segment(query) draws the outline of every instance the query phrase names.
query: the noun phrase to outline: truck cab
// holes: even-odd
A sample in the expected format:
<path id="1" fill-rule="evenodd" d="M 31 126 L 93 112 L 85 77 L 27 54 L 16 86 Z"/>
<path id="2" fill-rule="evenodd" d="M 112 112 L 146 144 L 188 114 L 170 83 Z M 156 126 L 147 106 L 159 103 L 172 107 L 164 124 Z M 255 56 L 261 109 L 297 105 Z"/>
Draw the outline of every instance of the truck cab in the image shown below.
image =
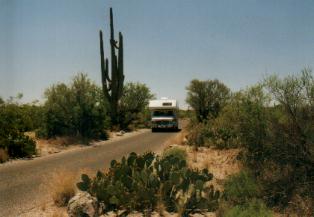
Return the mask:
<path id="1" fill-rule="evenodd" d="M 151 113 L 151 122 L 152 132 L 154 132 L 158 129 L 167 129 L 178 130 L 178 111 L 179 109 L 177 100 L 165 98 L 162 98 L 158 100 L 151 100 L 149 103 L 149 109 Z"/>

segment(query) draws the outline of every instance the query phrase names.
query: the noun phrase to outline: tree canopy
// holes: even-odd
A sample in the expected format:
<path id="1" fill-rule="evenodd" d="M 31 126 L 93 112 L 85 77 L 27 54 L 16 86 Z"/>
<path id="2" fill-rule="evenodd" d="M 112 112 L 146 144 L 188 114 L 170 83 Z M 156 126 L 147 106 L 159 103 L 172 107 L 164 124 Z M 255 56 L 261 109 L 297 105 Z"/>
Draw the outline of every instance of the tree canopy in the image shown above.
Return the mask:
<path id="1" fill-rule="evenodd" d="M 202 122 L 208 119 L 210 115 L 211 117 L 217 117 L 219 113 L 229 98 L 230 92 L 229 88 L 221 82 L 217 80 L 210 80 L 202 81 L 196 79 L 192 80 L 187 88 L 187 95 L 186 102 L 195 110 L 197 121 Z"/>

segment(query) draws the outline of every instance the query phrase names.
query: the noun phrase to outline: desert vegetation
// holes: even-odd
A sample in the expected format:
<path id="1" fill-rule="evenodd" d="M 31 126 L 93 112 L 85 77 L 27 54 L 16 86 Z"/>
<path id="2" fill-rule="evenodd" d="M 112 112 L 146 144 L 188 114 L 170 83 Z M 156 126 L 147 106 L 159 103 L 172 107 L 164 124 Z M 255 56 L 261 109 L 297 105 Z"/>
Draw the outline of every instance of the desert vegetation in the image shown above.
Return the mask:
<path id="1" fill-rule="evenodd" d="M 33 130 L 38 126 L 40 121 L 41 107 L 34 104 L 21 104 L 20 99 L 22 98 L 22 94 L 18 94 L 18 96 L 9 98 L 11 99 L 5 101 L 1 99 L 0 108 L 0 126 L 2 126 L 0 129 L 0 162 L 6 161 L 10 158 L 26 157 L 30 157 L 35 154 L 36 154 L 35 141 L 28 136 L 24 134 L 26 131 Z"/>
<path id="2" fill-rule="evenodd" d="M 240 148 L 241 152 L 239 157 L 247 169 L 248 174 L 240 173 L 238 178 L 232 176 L 226 183 L 225 200 L 229 203 L 229 207 L 235 207 L 225 216 L 242 216 L 244 207 L 250 210 L 256 207 L 262 214 L 266 206 L 279 210 L 298 210 L 300 216 L 310 216 L 313 211 L 313 198 L 314 194 L 312 186 L 313 182 L 313 161 L 314 109 L 313 105 L 314 81 L 311 70 L 306 68 L 299 74 L 281 78 L 275 75 L 268 76 L 256 85 L 243 90 L 225 95 L 222 101 L 219 95 L 215 107 L 220 109 L 214 111 L 209 103 L 205 109 L 204 96 L 212 96 L 213 90 L 204 88 L 201 81 L 192 81 L 188 89 L 187 103 L 194 109 L 195 114 L 190 123 L 190 132 L 187 143 L 196 148 L 201 146 L 221 149 Z M 233 182 L 240 182 L 242 186 L 249 181 L 257 184 L 247 186 L 248 188 L 256 185 L 259 190 L 254 192 L 254 203 L 244 205 L 240 203 L 235 203 L 234 199 L 230 199 L 230 188 Z M 303 211 L 297 205 L 296 198 L 303 201 Z M 247 196 L 237 191 L 241 199 L 246 200 Z M 266 214 L 252 215 L 243 214 L 243 216 L 267 216 Z M 199 84 L 199 88 L 194 88 L 195 84 Z M 213 81 L 203 81 L 203 83 L 210 83 Z M 304 209 L 304 204 L 308 205 Z M 202 106 L 203 111 L 199 110 Z M 199 115 L 202 113 L 207 115 Z"/>
<path id="3" fill-rule="evenodd" d="M 62 83 L 52 86 L 45 91 L 45 96 L 46 100 L 44 106 L 44 115 L 42 127 L 37 132 L 38 136 L 46 137 L 49 138 L 57 136 L 80 136 L 86 138 L 105 138 L 105 129 L 108 128 L 108 119 L 106 113 L 105 101 L 103 99 L 101 89 L 89 80 L 85 74 L 78 74 L 69 85 Z"/>
<path id="4" fill-rule="evenodd" d="M 37 102 L 26 104 L 20 102 L 22 95 L 16 97 L 12 97 L 6 101 L 1 99 L 0 110 L 0 122 L 1 126 L 5 126 L 0 129 L 0 162 L 4 162 L 10 158 L 30 157 L 36 154 L 36 138 L 28 136 L 28 132 L 35 132 L 37 138 L 46 139 L 65 137 L 69 140 L 88 144 L 90 140 L 103 140 L 108 138 L 108 130 L 115 129 L 132 130 L 149 126 L 149 112 L 147 108 L 149 99 L 154 97 L 150 90 L 145 84 L 129 82 L 125 84 L 119 105 L 117 122 L 114 126 L 111 121 L 108 101 L 104 98 L 102 89 L 89 79 L 86 74 L 79 73 L 68 83 L 59 83 L 47 88 L 44 94 L 45 98 L 44 103 Z"/>
<path id="5" fill-rule="evenodd" d="M 215 191 L 212 185 L 207 184 L 212 178 L 212 174 L 205 169 L 200 171 L 188 168 L 185 160 L 181 152 L 172 152 L 172 154 L 166 154 L 161 158 L 152 153 L 147 153 L 143 155 L 138 155 L 132 152 L 126 159 L 124 156 L 120 162 L 113 160 L 108 172 L 104 173 L 99 171 L 93 179 L 84 174 L 82 176 L 82 181 L 77 184 L 78 188 L 83 191 L 87 191 L 92 195 L 96 197 L 98 202 L 103 204 L 102 212 L 115 211 L 124 210 L 125 214 L 135 211 L 147 212 L 158 211 L 161 203 L 167 212 L 177 212 L 181 215 L 185 215 L 196 210 L 215 210 L 218 205 L 219 191 Z"/>
<path id="6" fill-rule="evenodd" d="M 314 79 L 311 69 L 305 68 L 299 74 L 282 77 L 270 74 L 257 84 L 238 91 L 233 91 L 220 80 L 192 80 L 186 88 L 187 92 L 186 102 L 192 110 L 180 112 L 181 116 L 189 120 L 188 128 L 184 130 L 184 148 L 173 147 L 165 150 L 161 156 L 151 152 L 140 155 L 133 152 L 119 161 L 112 159 L 109 169 L 97 172 L 95 176 L 81 175 L 81 181 L 77 183 L 74 175 L 59 173 L 48 186 L 52 189 L 52 197 L 56 205 L 74 207 L 76 202 L 72 199 L 86 196 L 87 200 L 92 202 L 95 215 L 111 212 L 124 216 L 136 211 L 141 212 L 148 216 L 155 212 L 162 216 L 166 213 L 176 213 L 180 216 L 204 212 L 215 212 L 218 217 L 252 216 L 261 217 L 272 216 L 274 211 L 294 214 L 298 216 L 313 216 L 314 188 Z M 148 102 L 155 97 L 146 85 L 141 83 L 124 82 L 123 36 L 121 32 L 115 41 L 112 9 L 110 9 L 110 64 L 104 53 L 103 32 L 99 31 L 101 75 L 101 87 L 88 78 L 87 74 L 79 73 L 68 83 L 58 83 L 46 88 L 44 102 L 21 103 L 22 94 L 5 100 L 0 97 L 0 126 L 6 126 L 0 128 L 0 164 L 11 158 L 31 157 L 36 155 L 36 141 L 27 133 L 36 132 L 36 138 L 77 137 L 86 145 L 91 140 L 103 140 L 108 138 L 108 130 L 130 130 L 149 126 L 149 112 L 147 108 Z M 239 171 L 229 172 L 224 179 L 219 179 L 208 169 L 213 162 L 209 161 L 209 154 L 218 153 L 226 153 L 231 152 L 233 162 L 237 160 L 241 162 Z M 71 210 L 73 216 L 87 215 L 79 208 Z M 198 156 L 202 156 L 202 166 L 198 165 Z M 77 188 L 82 195 L 75 195 Z"/>

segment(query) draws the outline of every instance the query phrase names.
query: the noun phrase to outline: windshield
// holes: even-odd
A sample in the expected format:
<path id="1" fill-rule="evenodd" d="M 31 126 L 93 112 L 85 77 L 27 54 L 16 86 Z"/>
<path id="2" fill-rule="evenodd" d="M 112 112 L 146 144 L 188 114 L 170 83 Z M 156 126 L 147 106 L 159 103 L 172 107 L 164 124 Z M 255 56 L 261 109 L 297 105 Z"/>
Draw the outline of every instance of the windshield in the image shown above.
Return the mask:
<path id="1" fill-rule="evenodd" d="M 152 116 L 155 117 L 174 117 L 174 112 L 170 110 L 166 111 L 168 110 L 164 111 L 153 111 L 153 112 Z"/>

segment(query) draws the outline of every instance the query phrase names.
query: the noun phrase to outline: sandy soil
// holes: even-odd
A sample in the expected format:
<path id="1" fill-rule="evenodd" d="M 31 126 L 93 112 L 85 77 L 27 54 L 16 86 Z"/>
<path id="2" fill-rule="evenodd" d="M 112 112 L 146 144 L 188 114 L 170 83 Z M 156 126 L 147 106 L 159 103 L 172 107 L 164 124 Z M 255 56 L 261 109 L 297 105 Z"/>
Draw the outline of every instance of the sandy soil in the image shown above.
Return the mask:
<path id="1" fill-rule="evenodd" d="M 213 180 L 213 184 L 218 190 L 222 190 L 223 181 L 229 176 L 233 174 L 238 173 L 242 169 L 242 165 L 238 159 L 237 161 L 237 157 L 240 151 L 239 149 L 220 150 L 212 148 L 199 148 L 197 152 L 192 149 L 191 147 L 187 147 L 188 158 L 190 167 L 200 169 L 207 168 L 214 176 Z"/>
<path id="2" fill-rule="evenodd" d="M 51 202 L 49 203 L 43 203 L 38 209 L 37 207 L 32 209 L 27 212 L 20 215 L 18 216 L 21 217 L 68 217 L 68 215 L 65 207 L 57 207 Z"/>

